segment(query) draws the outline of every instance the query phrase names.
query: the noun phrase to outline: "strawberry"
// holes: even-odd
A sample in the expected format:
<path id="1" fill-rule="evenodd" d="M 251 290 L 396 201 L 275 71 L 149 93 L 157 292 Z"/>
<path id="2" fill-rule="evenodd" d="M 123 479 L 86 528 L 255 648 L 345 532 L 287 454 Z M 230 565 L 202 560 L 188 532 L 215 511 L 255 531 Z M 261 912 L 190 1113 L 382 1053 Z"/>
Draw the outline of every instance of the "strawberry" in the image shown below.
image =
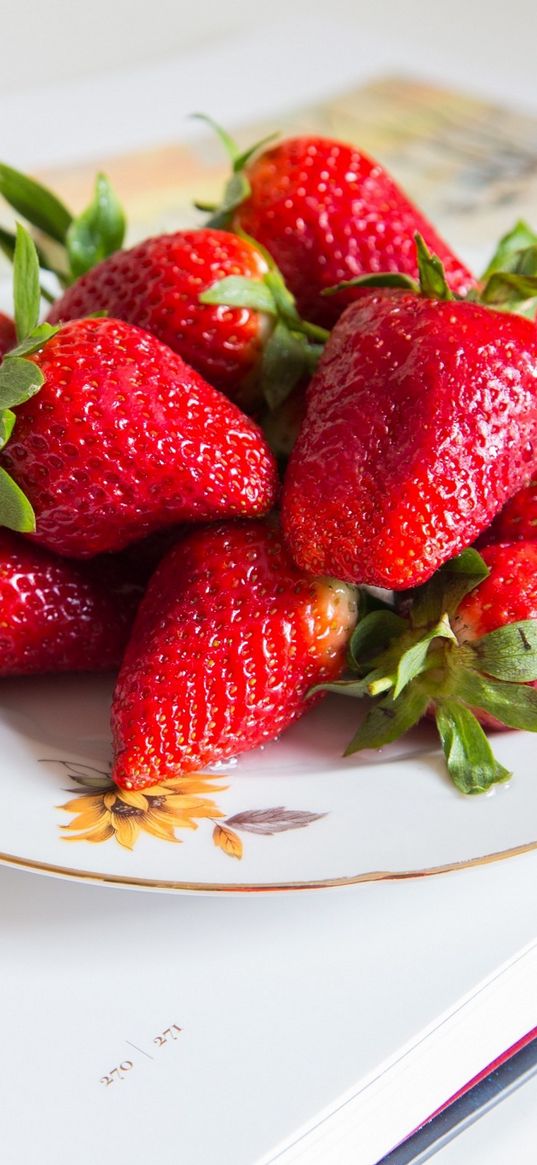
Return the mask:
<path id="1" fill-rule="evenodd" d="M 36 515 L 36 536 L 40 543 L 67 556 L 84 557 L 119 548 L 153 530 L 179 522 L 221 516 L 261 514 L 269 510 L 275 500 L 276 474 L 273 460 L 256 426 L 167 347 L 142 330 L 112 319 L 73 320 L 28 359 L 41 371 L 45 382 L 39 393 L 18 407 L 15 432 L 2 461 L 29 499 Z"/>
<path id="2" fill-rule="evenodd" d="M 453 625 L 459 642 L 473 642 L 505 625 L 529 619 L 537 620 L 537 545 L 530 541 L 501 542 L 485 547 L 479 553 L 489 571 L 488 576 L 463 599 L 457 610 Z M 520 652 L 524 651 L 524 643 L 520 644 Z"/>
<path id="3" fill-rule="evenodd" d="M 530 482 L 517 492 L 506 504 L 479 540 L 479 545 L 485 546 L 490 543 L 523 540 L 537 540 L 537 475 L 534 475 Z"/>
<path id="4" fill-rule="evenodd" d="M 346 756 L 364 749 L 377 749 L 399 738 L 427 714 L 435 717 L 449 773 L 461 792 L 479 793 L 512 775 L 496 760 L 480 724 L 537 731 L 537 547 L 534 542 L 491 545 L 480 554 L 470 548 L 440 569 L 428 583 L 402 596 L 397 611 L 374 599 L 371 607 L 358 624 L 349 644 L 349 658 L 358 678 L 327 685 L 332 690 L 359 697 L 370 696 L 374 702 L 346 751 Z"/>
<path id="5" fill-rule="evenodd" d="M 375 272 L 402 272 L 415 277 L 417 269 L 413 237 L 419 231 L 431 249 L 443 260 L 449 286 L 461 295 L 474 285 L 475 279 L 381 165 L 350 145 L 317 136 L 306 136 L 285 140 L 255 156 L 255 147 L 242 155 L 232 141 L 215 126 L 232 158 L 233 172 L 221 209 L 210 220 L 211 225 L 229 226 L 258 240 L 272 256 L 297 302 L 299 312 L 307 319 L 330 328 L 348 302 L 361 292 L 349 289 L 329 301 L 323 299 L 322 291 L 360 274 Z"/>
<path id="6" fill-rule="evenodd" d="M 282 499 L 283 525 L 293 557 L 301 569 L 398 590 L 424 582 L 438 567 L 474 540 L 537 465 L 537 348 L 534 323 L 517 315 L 494 310 L 481 303 L 453 300 L 443 277 L 441 265 L 418 239 L 423 295 L 414 290 L 376 290 L 349 307 L 334 329 L 308 393 L 306 417 L 289 463 Z"/>
<path id="7" fill-rule="evenodd" d="M 228 758 L 274 738 L 307 709 L 306 693 L 313 683 L 342 674 L 346 644 L 356 619 L 355 590 L 329 579 L 314 579 L 297 570 L 288 555 L 277 527 L 266 522 L 222 523 L 190 534 L 167 555 L 153 576 L 139 612 L 114 695 L 112 719 L 116 756 L 112 777 L 123 788 L 138 789 Z"/>
<path id="8" fill-rule="evenodd" d="M 82 566 L 54 556 L 47 551 L 8 531 L 0 530 L 0 677 L 67 671 L 100 671 L 119 666 L 142 589 L 129 583 L 122 573 L 108 565 L 106 570 L 96 564 Z"/>
<path id="9" fill-rule="evenodd" d="M 0 360 L 11 348 L 15 347 L 16 341 L 16 335 L 14 323 L 12 319 L 4 313 L 0 312 Z"/>
<path id="10" fill-rule="evenodd" d="M 266 513 L 274 503 L 277 485 L 275 463 L 257 427 L 237 407 L 209 385 L 166 346 L 139 328 L 109 318 L 75 320 L 59 330 L 47 325 L 35 326 L 36 303 L 39 293 L 37 259 L 30 237 L 19 227 L 20 252 L 15 267 L 16 276 L 31 268 L 34 292 L 28 301 L 29 280 L 16 280 L 16 314 L 18 337 L 30 330 L 30 336 L 5 358 L 0 370 L 0 405 L 8 406 L 4 416 L 4 448 L 0 473 L 0 521 L 25 532 L 34 530 L 39 543 L 67 556 L 86 557 L 123 547 L 157 529 L 189 520 Z"/>

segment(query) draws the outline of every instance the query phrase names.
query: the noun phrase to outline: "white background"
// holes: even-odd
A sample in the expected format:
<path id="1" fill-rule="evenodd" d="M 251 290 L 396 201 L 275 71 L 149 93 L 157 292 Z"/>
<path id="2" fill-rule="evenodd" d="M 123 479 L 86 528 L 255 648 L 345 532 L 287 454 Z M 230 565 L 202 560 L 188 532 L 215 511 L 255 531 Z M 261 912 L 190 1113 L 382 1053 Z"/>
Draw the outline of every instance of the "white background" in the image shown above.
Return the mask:
<path id="1" fill-rule="evenodd" d="M 124 65 L 154 62 L 200 45 L 268 23 L 276 29 L 289 14 L 302 23 L 304 34 L 303 52 L 307 55 L 312 17 L 332 15 L 335 23 L 342 18 L 353 25 L 357 48 L 364 32 L 398 48 L 412 69 L 417 58 L 428 70 L 449 65 L 463 70 L 471 81 L 476 69 L 502 84 L 507 75 L 515 86 L 534 81 L 535 11 L 533 0 L 513 0 L 507 5 L 488 0 L 451 0 L 445 4 L 435 0 L 334 0 L 271 0 L 269 5 L 250 0 L 205 0 L 194 4 L 191 0 L 156 0 L 143 4 L 138 0 L 92 0 L 86 3 L 68 0 L 3 0 L 1 25 L 2 59 L 0 93 L 94 73 Z M 272 87 L 276 95 L 280 80 L 277 59 L 272 60 Z M 263 56 L 263 41 L 260 37 L 259 52 Z"/>

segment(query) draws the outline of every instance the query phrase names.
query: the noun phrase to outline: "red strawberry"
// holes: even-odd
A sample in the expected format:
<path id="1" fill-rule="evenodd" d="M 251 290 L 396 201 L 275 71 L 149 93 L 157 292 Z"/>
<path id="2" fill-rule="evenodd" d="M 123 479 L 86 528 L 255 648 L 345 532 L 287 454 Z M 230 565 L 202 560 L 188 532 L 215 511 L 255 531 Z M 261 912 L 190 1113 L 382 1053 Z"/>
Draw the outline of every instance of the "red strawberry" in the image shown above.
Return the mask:
<path id="1" fill-rule="evenodd" d="M 520 542 L 490 546 L 480 555 L 471 548 L 448 563 L 426 585 L 405 594 L 396 612 L 379 603 L 359 623 L 351 639 L 349 653 L 353 668 L 361 678 L 330 685 L 331 690 L 345 690 L 345 695 L 369 696 L 376 700 L 347 749 L 347 755 L 363 749 L 377 749 L 399 738 L 427 714 L 435 716 L 450 776 L 462 792 L 478 793 L 512 775 L 495 759 L 480 724 L 537 731 L 537 544 Z"/>
<path id="2" fill-rule="evenodd" d="M 252 244 L 224 231 L 206 229 L 182 231 L 147 239 L 129 250 L 119 251 L 95 267 L 66 290 L 49 312 L 49 321 L 55 323 L 89 315 L 104 309 L 112 316 L 140 326 L 164 342 L 211 383 L 233 399 L 247 400 L 252 397 L 253 380 L 258 373 L 264 343 L 271 331 L 268 317 L 254 310 L 201 304 L 198 297 L 216 282 L 228 276 L 242 276 L 260 281 L 269 269 L 263 257 Z"/>
<path id="3" fill-rule="evenodd" d="M 229 223 L 259 241 L 273 256 L 304 317 L 330 328 L 348 302 L 361 292 L 347 291 L 329 300 L 322 298 L 322 291 L 361 274 L 375 272 L 402 272 L 414 277 L 417 273 L 414 234 L 420 232 L 430 248 L 444 261 L 449 287 L 461 294 L 474 285 L 474 278 L 380 164 L 350 145 L 313 135 L 285 140 L 250 160 L 251 151 L 242 159 L 234 154 L 233 189 L 239 192 L 234 201 L 229 190 L 223 206 L 235 205 L 234 214 L 222 212 L 213 219 L 220 225 Z"/>
<path id="4" fill-rule="evenodd" d="M 14 323 L 12 319 L 0 311 L 0 360 L 16 343 L 16 336 Z"/>
<path id="5" fill-rule="evenodd" d="M 274 738 L 306 710 L 310 685 L 342 674 L 347 640 L 356 619 L 355 591 L 333 580 L 308 578 L 292 565 L 277 528 L 267 523 L 244 522 L 223 524 L 193 532 L 168 554 L 153 577 L 141 607 L 117 685 L 113 707 L 113 727 L 116 755 L 113 777 L 123 788 L 138 789 L 235 755 Z"/>
<path id="6" fill-rule="evenodd" d="M 425 581 L 436 568 L 474 540 L 537 464 L 537 351 L 534 323 L 522 317 L 495 311 L 476 303 L 429 299 L 404 291 L 381 291 L 350 306 L 334 329 L 308 393 L 306 418 L 289 463 L 282 503 L 284 528 L 294 559 L 303 570 L 400 590 Z"/>
<path id="7" fill-rule="evenodd" d="M 523 486 L 507 503 L 490 526 L 480 538 L 479 544 L 485 546 L 491 543 L 521 540 L 537 540 L 537 476 L 534 476 L 528 485 Z"/>
<path id="8" fill-rule="evenodd" d="M 142 330 L 112 319 L 87 319 L 68 324 L 26 359 L 41 371 L 45 382 L 39 392 L 17 408 L 15 432 L 1 460 L 29 499 L 37 516 L 37 541 L 60 553 L 83 558 L 120 548 L 154 530 L 183 521 L 238 515 L 265 514 L 274 503 L 277 482 L 274 461 L 258 429 L 238 408 L 210 386 L 166 346 Z"/>
<path id="9" fill-rule="evenodd" d="M 19 536 L 4 530 L 0 532 L 0 676 L 67 671 L 99 671 L 119 666 L 142 589 L 129 584 L 117 569 L 102 569 L 93 564 L 84 567 L 56 557 Z"/>
<path id="10" fill-rule="evenodd" d="M 458 608 L 453 624 L 459 642 L 472 642 L 504 625 L 530 619 L 537 620 L 537 545 L 530 541 L 497 543 L 483 548 L 479 553 L 491 573 L 465 597 Z M 525 650 L 522 643 L 519 650 Z"/>

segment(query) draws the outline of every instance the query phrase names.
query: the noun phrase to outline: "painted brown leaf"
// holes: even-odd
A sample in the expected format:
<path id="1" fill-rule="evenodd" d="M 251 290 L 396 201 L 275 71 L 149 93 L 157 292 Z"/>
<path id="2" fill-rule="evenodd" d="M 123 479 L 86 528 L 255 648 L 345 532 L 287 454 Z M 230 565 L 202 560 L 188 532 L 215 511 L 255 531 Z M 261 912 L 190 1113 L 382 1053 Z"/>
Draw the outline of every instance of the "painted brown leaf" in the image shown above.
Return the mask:
<path id="1" fill-rule="evenodd" d="M 239 836 L 225 825 L 217 824 L 213 831 L 213 841 L 215 845 L 223 850 L 228 856 L 241 859 L 243 854 L 243 845 Z"/>
<path id="2" fill-rule="evenodd" d="M 272 835 L 279 832 L 303 828 L 327 815 L 323 813 L 318 814 L 299 810 L 289 810 L 284 807 L 275 807 L 261 810 L 244 811 L 226 819 L 226 825 L 235 827 L 237 829 L 260 835 Z"/>

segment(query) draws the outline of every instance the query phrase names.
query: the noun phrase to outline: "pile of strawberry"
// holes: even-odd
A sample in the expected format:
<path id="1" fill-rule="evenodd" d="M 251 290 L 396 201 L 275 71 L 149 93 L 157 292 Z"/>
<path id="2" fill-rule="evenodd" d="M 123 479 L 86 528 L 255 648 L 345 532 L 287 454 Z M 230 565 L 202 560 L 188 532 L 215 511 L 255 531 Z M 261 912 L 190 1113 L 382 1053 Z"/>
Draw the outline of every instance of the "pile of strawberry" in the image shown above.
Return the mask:
<path id="1" fill-rule="evenodd" d="M 504 238 L 482 279 L 476 280 L 379 165 L 343 143 L 308 136 L 242 153 L 219 131 L 232 157 L 232 176 L 206 227 L 147 239 L 123 250 L 124 216 L 106 178 L 99 174 L 92 204 L 77 218 L 46 188 L 6 166 L 0 166 L 0 193 L 38 233 L 0 231 L 0 244 L 14 261 L 14 319 L 0 321 L 0 675 L 120 668 L 113 703 L 114 781 L 134 791 L 219 761 L 274 738 L 328 690 L 365 699 L 367 712 L 346 752 L 383 747 L 428 715 L 435 717 L 451 778 L 463 792 L 479 792 L 511 775 L 496 761 L 482 725 L 537 730 L 537 237 L 522 222 Z M 53 272 L 61 288 L 45 322 L 39 323 L 42 272 Z"/>

